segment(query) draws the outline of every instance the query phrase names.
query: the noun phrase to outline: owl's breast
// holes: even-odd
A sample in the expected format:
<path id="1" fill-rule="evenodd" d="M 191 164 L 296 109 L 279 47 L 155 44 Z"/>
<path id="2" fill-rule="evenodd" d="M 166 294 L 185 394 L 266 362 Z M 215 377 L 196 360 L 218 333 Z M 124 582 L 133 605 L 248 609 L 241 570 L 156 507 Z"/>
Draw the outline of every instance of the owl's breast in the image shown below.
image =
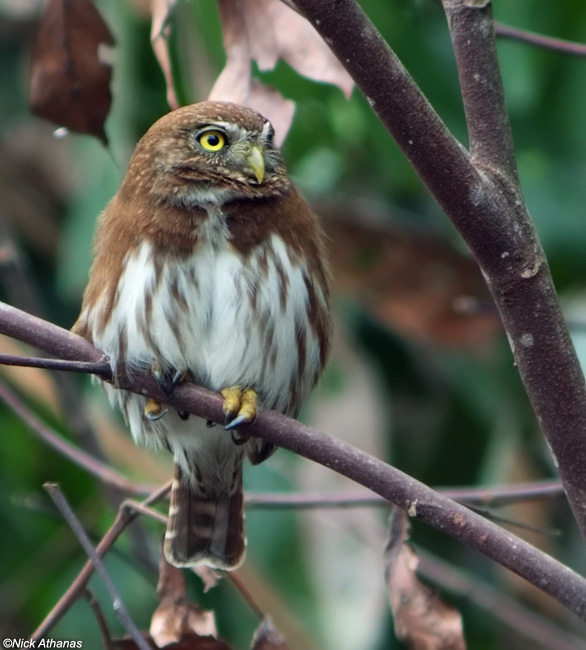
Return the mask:
<path id="1" fill-rule="evenodd" d="M 317 300 L 326 308 L 326 296 L 309 284 L 308 273 L 302 262 L 290 258 L 287 247 L 277 235 L 273 235 L 244 258 L 225 240 L 223 245 L 210 241 L 197 246 L 192 255 L 183 258 L 167 256 L 157 252 L 145 241 L 127 261 L 120 278 L 112 316 L 102 329 L 94 331 L 94 343 L 115 361 L 132 367 L 147 368 L 156 360 L 164 367 L 190 371 L 195 381 L 215 391 L 230 385 L 251 386 L 258 392 L 264 406 L 294 415 L 315 383 L 321 369 L 320 341 L 310 321 L 311 302 Z"/>

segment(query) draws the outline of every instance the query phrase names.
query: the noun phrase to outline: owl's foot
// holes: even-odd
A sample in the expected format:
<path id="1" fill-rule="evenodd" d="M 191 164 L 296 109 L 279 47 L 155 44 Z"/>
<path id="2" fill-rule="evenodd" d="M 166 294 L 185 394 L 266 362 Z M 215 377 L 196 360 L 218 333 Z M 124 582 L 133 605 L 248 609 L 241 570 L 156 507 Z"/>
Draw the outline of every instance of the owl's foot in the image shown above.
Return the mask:
<path id="1" fill-rule="evenodd" d="M 183 382 L 192 380 L 191 373 L 187 370 L 180 370 L 172 368 L 164 369 L 159 362 L 155 361 L 151 366 L 151 374 L 156 381 L 159 387 L 165 395 L 170 396 L 177 385 Z"/>
<path id="2" fill-rule="evenodd" d="M 150 398 L 144 408 L 144 415 L 148 420 L 152 421 L 156 421 L 160 419 L 167 413 L 168 409 L 160 402 L 152 398 Z"/>
<path id="3" fill-rule="evenodd" d="M 155 361 L 151 366 L 151 374 L 164 394 L 170 395 L 178 384 L 192 379 L 189 370 L 180 371 L 175 369 L 164 370 L 159 362 Z M 144 414 L 147 419 L 151 421 L 156 421 L 160 419 L 167 413 L 168 409 L 160 402 L 152 398 L 148 400 L 144 410 Z M 180 418 L 184 420 L 188 419 L 189 413 L 181 411 L 177 411 Z"/>
<path id="4" fill-rule="evenodd" d="M 242 389 L 236 386 L 223 389 L 221 393 L 224 398 L 223 410 L 225 415 L 225 429 L 232 431 L 232 439 L 235 444 L 244 444 L 249 438 L 235 431 L 235 429 L 253 422 L 256 416 L 258 403 L 258 397 L 255 391 L 251 388 Z"/>

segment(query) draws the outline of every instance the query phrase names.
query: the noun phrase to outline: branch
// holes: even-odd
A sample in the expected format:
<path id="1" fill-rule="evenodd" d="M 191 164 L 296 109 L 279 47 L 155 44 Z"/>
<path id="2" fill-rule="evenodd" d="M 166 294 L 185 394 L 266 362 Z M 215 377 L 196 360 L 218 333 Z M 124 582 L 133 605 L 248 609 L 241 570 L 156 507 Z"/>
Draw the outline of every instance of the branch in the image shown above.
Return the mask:
<path id="1" fill-rule="evenodd" d="M 44 487 L 69 525 L 83 548 L 90 558 L 95 569 L 100 576 L 112 600 L 114 611 L 124 628 L 129 634 L 139 650 L 151 650 L 150 646 L 146 641 L 129 614 L 116 588 L 99 555 L 96 551 L 83 528 L 57 484 L 47 482 Z"/>
<path id="2" fill-rule="evenodd" d="M 105 359 L 100 362 L 84 362 L 61 359 L 53 359 L 6 354 L 0 354 L 0 365 L 40 368 L 40 369 L 93 374 L 100 376 L 109 376 L 111 371 L 109 363 Z"/>
<path id="3" fill-rule="evenodd" d="M 0 399 L 29 426 L 35 435 L 58 453 L 106 484 L 125 493 L 140 495 L 150 495 L 156 486 L 136 483 L 115 471 L 108 465 L 79 448 L 64 438 L 43 422 L 6 386 L 0 383 Z M 304 493 L 266 494 L 258 493 L 245 495 L 245 505 L 252 508 L 263 509 L 367 507 L 371 506 L 390 506 L 388 500 L 369 492 L 361 494 L 353 492 L 324 495 L 324 493 Z M 441 488 L 437 490 L 448 497 L 462 503 L 483 505 L 487 507 L 497 507 L 515 502 L 557 497 L 563 494 L 560 481 L 538 481 L 531 483 L 515 485 L 471 488 Z M 87 372 L 94 364 L 81 362 L 63 361 L 80 372 Z M 132 502 L 134 508 L 143 513 L 140 504 Z M 104 372 L 103 364 L 97 364 L 101 372 Z M 0 364 L 5 361 L 0 354 Z"/>
<path id="4" fill-rule="evenodd" d="M 49 632 L 59 621 L 72 605 L 83 593 L 95 569 L 93 562 L 89 560 L 78 575 L 76 579 L 33 634 L 30 640 L 37 642 L 46 637 Z M 123 503 L 114 522 L 95 550 L 98 557 L 102 559 L 127 526 L 136 518 L 137 514 L 130 504 Z M 171 488 L 171 481 L 169 483 L 153 492 L 142 504 L 146 506 L 153 504 L 166 496 Z"/>
<path id="5" fill-rule="evenodd" d="M 106 359 L 105 355 L 97 350 L 91 343 L 80 337 L 49 322 L 31 315 L 4 303 L 0 302 L 0 333 L 21 341 L 62 359 L 68 360 L 101 363 Z M 111 379 L 111 371 L 99 376 L 104 379 Z"/>
<path id="6" fill-rule="evenodd" d="M 329 435 L 321 433 L 285 416 L 272 411 L 262 411 L 247 429 L 247 435 L 257 436 L 323 465 L 370 489 L 422 521 L 486 555 L 548 593 L 586 621 L 586 580 L 568 568 L 522 540 L 389 465 Z M 216 422 L 223 420 L 222 399 L 220 395 L 188 383 L 178 385 L 170 396 L 164 395 L 149 372 L 134 375 L 132 383 L 126 378 L 120 388 L 152 397 L 177 409 Z M 63 348 L 63 338 L 67 341 L 70 356 L 76 351 L 82 356 L 79 360 L 95 359 L 101 354 L 85 340 L 60 328 L 19 312 L 18 321 L 26 325 L 21 338 L 44 340 L 47 345 L 46 353 Z M 0 331 L 3 331 L 2 314 L 18 311 L 0 305 Z M 45 328 L 51 331 L 52 336 L 36 331 Z"/>
<path id="7" fill-rule="evenodd" d="M 547 49 L 571 55 L 582 57 L 586 57 L 586 45 L 561 39 L 554 38 L 515 28 L 501 23 L 495 22 L 495 32 L 497 37 L 507 38 L 536 46 L 543 49 Z"/>
<path id="8" fill-rule="evenodd" d="M 480 265 L 501 315 L 521 378 L 552 453 L 575 517 L 582 533 L 586 537 L 586 388 L 580 366 L 562 315 L 544 254 L 525 206 L 514 165 L 494 44 L 490 0 L 443 0 L 452 31 L 471 141 L 472 157 L 450 133 L 395 55 L 354 0 L 295 0 L 296 7 L 311 22 L 352 76 L 387 129 L 466 242 Z M 490 127 L 470 120 L 481 120 L 484 116 L 496 131 L 492 144 Z M 494 114 L 490 115 L 482 103 L 492 101 Z M 469 64 L 464 58 L 469 55 L 474 57 Z"/>
<path id="9" fill-rule="evenodd" d="M 508 182 L 518 186 L 517 170 L 512 135 L 508 118 L 495 45 L 494 24 L 489 10 L 490 0 L 470 3 L 465 0 L 443 0 L 455 54 L 463 99 L 473 164 L 479 169 L 488 167 L 492 171 L 505 176 Z"/>
<path id="10" fill-rule="evenodd" d="M 358 493 L 354 491 L 327 494 L 302 492 L 280 493 L 245 493 L 245 504 L 247 508 L 262 509 L 317 509 L 367 507 L 390 507 L 388 500 L 368 492 Z M 436 488 L 438 492 L 449 498 L 464 504 L 477 504 L 495 508 L 512 503 L 558 497 L 564 495 L 560 481 L 537 481 L 537 482 L 505 486 L 470 488 Z"/>
<path id="11" fill-rule="evenodd" d="M 584 641 L 580 639 L 550 622 L 541 614 L 537 614 L 507 595 L 479 579 L 477 575 L 471 576 L 465 571 L 418 547 L 416 550 L 419 561 L 417 572 L 442 589 L 450 591 L 471 602 L 501 623 L 543 648 L 561 650 L 581 650 Z"/>

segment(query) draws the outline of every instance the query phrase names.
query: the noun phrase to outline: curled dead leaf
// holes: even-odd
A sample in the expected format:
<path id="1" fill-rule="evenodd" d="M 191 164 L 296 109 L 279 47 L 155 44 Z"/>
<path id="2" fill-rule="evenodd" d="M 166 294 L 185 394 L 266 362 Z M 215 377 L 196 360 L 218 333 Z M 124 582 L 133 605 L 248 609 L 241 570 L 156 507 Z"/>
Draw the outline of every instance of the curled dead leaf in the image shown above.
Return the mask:
<path id="1" fill-rule="evenodd" d="M 176 568 L 166 562 L 161 553 L 159 569 L 159 582 L 157 588 L 160 604 L 153 614 L 150 629 L 150 635 L 158 647 L 180 648 L 182 647 L 219 649 L 223 650 L 229 647 L 222 640 L 218 640 L 213 612 L 203 610 L 188 601 L 186 590 L 185 580 L 181 569 Z M 189 639 L 193 645 L 185 645 Z"/>
<path id="2" fill-rule="evenodd" d="M 90 0 L 49 0 L 41 21 L 33 49 L 29 105 L 34 113 L 72 131 L 95 135 L 107 144 L 104 125 L 112 100 L 110 89 L 111 67 L 105 60 L 103 46 L 114 46 L 114 37 Z"/>
<path id="3" fill-rule="evenodd" d="M 251 650 L 288 650 L 289 646 L 283 636 L 276 629 L 270 617 L 265 616 L 255 631 L 251 645 Z"/>
<path id="4" fill-rule="evenodd" d="M 170 108 L 173 110 L 177 109 L 179 105 L 174 86 L 168 40 L 170 28 L 169 23 L 171 13 L 176 3 L 176 0 L 151 0 L 152 21 L 151 34 L 151 44 L 164 76 L 167 90 L 167 100 Z"/>
<path id="5" fill-rule="evenodd" d="M 227 61 L 210 94 L 209 99 L 235 102 L 250 106 L 265 115 L 274 125 L 277 143 L 282 144 L 293 118 L 294 103 L 285 99 L 274 89 L 269 88 L 251 78 L 251 60 L 256 60 L 261 70 L 271 70 L 279 58 L 284 59 L 301 74 L 316 80 L 338 85 L 349 97 L 353 87 L 352 79 L 308 21 L 278 0 L 218 0 L 219 9 Z"/>
<path id="6" fill-rule="evenodd" d="M 419 582 L 415 572 L 419 562 L 417 554 L 407 543 L 409 536 L 409 525 L 405 512 L 396 508 L 391 516 L 389 540 L 385 553 L 385 573 L 391 609 L 393 616 L 396 636 L 414 650 L 466 650 L 460 613 L 453 607 L 441 601 L 435 593 Z"/>

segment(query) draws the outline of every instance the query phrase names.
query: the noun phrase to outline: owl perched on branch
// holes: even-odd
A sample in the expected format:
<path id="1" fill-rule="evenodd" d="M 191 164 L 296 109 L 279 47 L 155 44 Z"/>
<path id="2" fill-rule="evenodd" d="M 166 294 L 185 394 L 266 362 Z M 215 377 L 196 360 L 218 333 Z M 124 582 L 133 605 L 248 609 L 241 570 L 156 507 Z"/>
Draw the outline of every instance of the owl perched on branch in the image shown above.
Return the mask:
<path id="1" fill-rule="evenodd" d="M 156 122 L 138 143 L 122 185 L 100 218 L 95 241 L 95 256 L 80 315 L 73 329 L 110 357 L 114 375 L 149 369 L 167 394 L 178 382 L 188 380 L 223 394 L 227 431 L 143 397 L 105 384 L 110 400 L 121 407 L 137 443 L 161 443 L 174 454 L 175 472 L 164 549 L 165 559 L 177 566 L 205 565 L 228 570 L 241 565 L 246 549 L 242 484 L 242 463 L 245 452 L 253 464 L 263 461 L 274 449 L 259 438 L 247 438 L 242 429 L 254 419 L 258 405 L 295 417 L 324 369 L 330 346 L 329 275 L 323 233 L 316 217 L 291 182 L 273 139 L 273 126 L 254 110 L 228 103 L 204 102 L 173 111 Z"/>

